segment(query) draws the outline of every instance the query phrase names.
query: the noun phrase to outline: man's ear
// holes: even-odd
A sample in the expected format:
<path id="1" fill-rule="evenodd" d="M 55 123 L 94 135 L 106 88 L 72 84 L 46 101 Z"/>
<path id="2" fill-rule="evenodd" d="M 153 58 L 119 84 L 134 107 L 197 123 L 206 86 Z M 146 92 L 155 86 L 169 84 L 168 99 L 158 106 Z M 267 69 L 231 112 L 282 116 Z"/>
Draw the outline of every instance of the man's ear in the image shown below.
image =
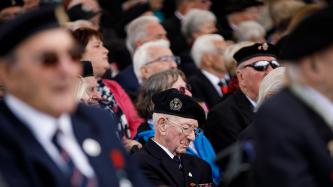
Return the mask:
<path id="1" fill-rule="evenodd" d="M 159 118 L 157 122 L 157 127 L 160 133 L 160 134 L 165 135 L 167 130 L 166 123 L 166 119 L 164 118 Z"/>
<path id="2" fill-rule="evenodd" d="M 208 54 L 206 53 L 202 55 L 201 62 L 201 66 L 206 67 L 210 67 L 213 62 L 212 63 L 213 60 L 211 56 Z"/>
<path id="3" fill-rule="evenodd" d="M 142 77 L 141 76 L 142 80 L 146 80 L 149 76 L 149 69 L 147 67 L 143 66 L 140 68 L 141 75 Z"/>

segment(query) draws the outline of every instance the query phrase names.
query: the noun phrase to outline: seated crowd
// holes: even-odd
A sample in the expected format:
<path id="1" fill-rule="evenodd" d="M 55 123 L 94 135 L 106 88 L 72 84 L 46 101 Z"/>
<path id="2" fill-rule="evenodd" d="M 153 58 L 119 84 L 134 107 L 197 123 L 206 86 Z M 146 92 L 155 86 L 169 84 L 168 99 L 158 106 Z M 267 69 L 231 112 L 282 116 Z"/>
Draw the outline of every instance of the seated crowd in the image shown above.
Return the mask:
<path id="1" fill-rule="evenodd" d="M 253 0 L 108 0 L 0 0 L 0 187 L 135 187 L 213 187 L 333 187 L 333 28 L 328 25 L 333 22 L 333 4 L 328 1 L 274 0 L 261 1 Z"/>

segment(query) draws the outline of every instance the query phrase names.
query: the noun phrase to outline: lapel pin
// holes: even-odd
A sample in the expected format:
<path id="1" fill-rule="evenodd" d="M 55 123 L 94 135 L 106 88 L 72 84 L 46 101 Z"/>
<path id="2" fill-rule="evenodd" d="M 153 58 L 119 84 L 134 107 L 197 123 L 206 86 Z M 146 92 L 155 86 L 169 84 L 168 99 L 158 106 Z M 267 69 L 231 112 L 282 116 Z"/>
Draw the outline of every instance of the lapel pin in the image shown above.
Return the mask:
<path id="1" fill-rule="evenodd" d="M 85 140 L 84 140 L 83 144 L 83 148 L 86 153 L 90 156 L 91 156 L 95 157 L 99 155 L 101 151 L 101 147 L 99 143 L 96 140 L 89 138 Z"/>
<path id="2" fill-rule="evenodd" d="M 189 177 L 192 177 L 192 173 L 190 171 L 188 174 Z"/>

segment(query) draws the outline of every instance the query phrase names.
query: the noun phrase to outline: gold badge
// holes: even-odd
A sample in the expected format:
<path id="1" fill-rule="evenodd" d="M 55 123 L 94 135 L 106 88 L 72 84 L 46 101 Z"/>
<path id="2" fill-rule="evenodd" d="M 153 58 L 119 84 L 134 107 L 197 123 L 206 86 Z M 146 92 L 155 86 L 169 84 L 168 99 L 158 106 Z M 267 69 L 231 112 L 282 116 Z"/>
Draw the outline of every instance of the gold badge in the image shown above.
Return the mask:
<path id="1" fill-rule="evenodd" d="M 267 43 L 264 43 L 257 48 L 260 50 L 264 50 L 264 51 L 268 50 L 269 47 Z"/>
<path id="2" fill-rule="evenodd" d="M 179 100 L 181 99 L 175 98 L 170 102 L 170 110 L 179 111 L 182 107 L 182 102 Z"/>
<path id="3" fill-rule="evenodd" d="M 196 184 L 192 182 L 191 184 L 190 182 L 190 186 L 194 186 L 192 187 L 196 186 Z"/>

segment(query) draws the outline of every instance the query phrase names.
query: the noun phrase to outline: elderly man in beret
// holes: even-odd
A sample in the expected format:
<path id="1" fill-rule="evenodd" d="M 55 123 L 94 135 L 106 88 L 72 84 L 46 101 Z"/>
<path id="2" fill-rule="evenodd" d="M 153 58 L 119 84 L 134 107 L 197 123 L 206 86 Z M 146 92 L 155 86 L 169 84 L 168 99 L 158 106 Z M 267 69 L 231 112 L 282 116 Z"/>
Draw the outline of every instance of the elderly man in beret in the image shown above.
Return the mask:
<path id="1" fill-rule="evenodd" d="M 242 48 L 238 51 L 233 56 L 237 63 L 236 73 L 239 84 L 239 90 L 237 90 L 225 100 L 215 106 L 208 115 L 207 126 L 206 124 L 205 132 L 208 138 L 211 142 L 216 152 L 220 151 L 224 148 L 230 145 L 236 141 L 240 133 L 252 122 L 254 115 L 253 111 L 256 105 L 259 90 L 259 86 L 263 78 L 273 69 L 279 66 L 279 63 L 276 61 L 277 51 L 276 47 L 267 43 L 255 43 L 255 44 L 248 46 Z"/>
<path id="2" fill-rule="evenodd" d="M 287 87 L 277 95 L 274 96 L 260 107 L 253 124 L 254 126 L 257 158 L 254 165 L 255 179 L 257 187 L 329 187 L 333 186 L 333 117 L 333 34 L 333 28 L 326 25 L 333 22 L 333 5 L 330 6 L 316 13 L 302 21 L 288 36 L 281 53 L 281 59 L 286 60 L 289 83 Z"/>
<path id="3" fill-rule="evenodd" d="M 62 7 L 52 6 L 46 6 L 42 8 L 33 10 L 0 26 L 0 79 L 6 90 L 4 101 L 0 101 L 0 171 L 9 186 L 18 187 L 38 187 L 51 186 L 58 187 L 77 186 L 106 187 L 117 186 L 125 181 L 133 186 L 149 186 L 138 170 L 127 163 L 128 159 L 123 148 L 115 135 L 115 121 L 110 115 L 100 110 L 81 105 L 77 105 L 74 97 L 75 83 L 81 70 L 79 62 L 80 56 L 80 51 L 74 41 L 71 34 L 61 26 L 66 20 L 66 15 Z"/>
<path id="4" fill-rule="evenodd" d="M 206 162 L 197 157 L 186 154 L 186 150 L 195 138 L 197 132 L 198 124 L 204 122 L 205 118 L 205 113 L 201 106 L 189 96 L 181 94 L 175 89 L 169 89 L 153 96 L 154 109 L 153 118 L 155 133 L 154 138 L 149 142 L 145 144 L 142 150 L 134 154 L 134 158 L 139 161 L 140 166 L 145 176 L 156 186 L 175 186 L 182 187 L 203 185 L 210 186 L 212 185 L 211 168 Z"/>

